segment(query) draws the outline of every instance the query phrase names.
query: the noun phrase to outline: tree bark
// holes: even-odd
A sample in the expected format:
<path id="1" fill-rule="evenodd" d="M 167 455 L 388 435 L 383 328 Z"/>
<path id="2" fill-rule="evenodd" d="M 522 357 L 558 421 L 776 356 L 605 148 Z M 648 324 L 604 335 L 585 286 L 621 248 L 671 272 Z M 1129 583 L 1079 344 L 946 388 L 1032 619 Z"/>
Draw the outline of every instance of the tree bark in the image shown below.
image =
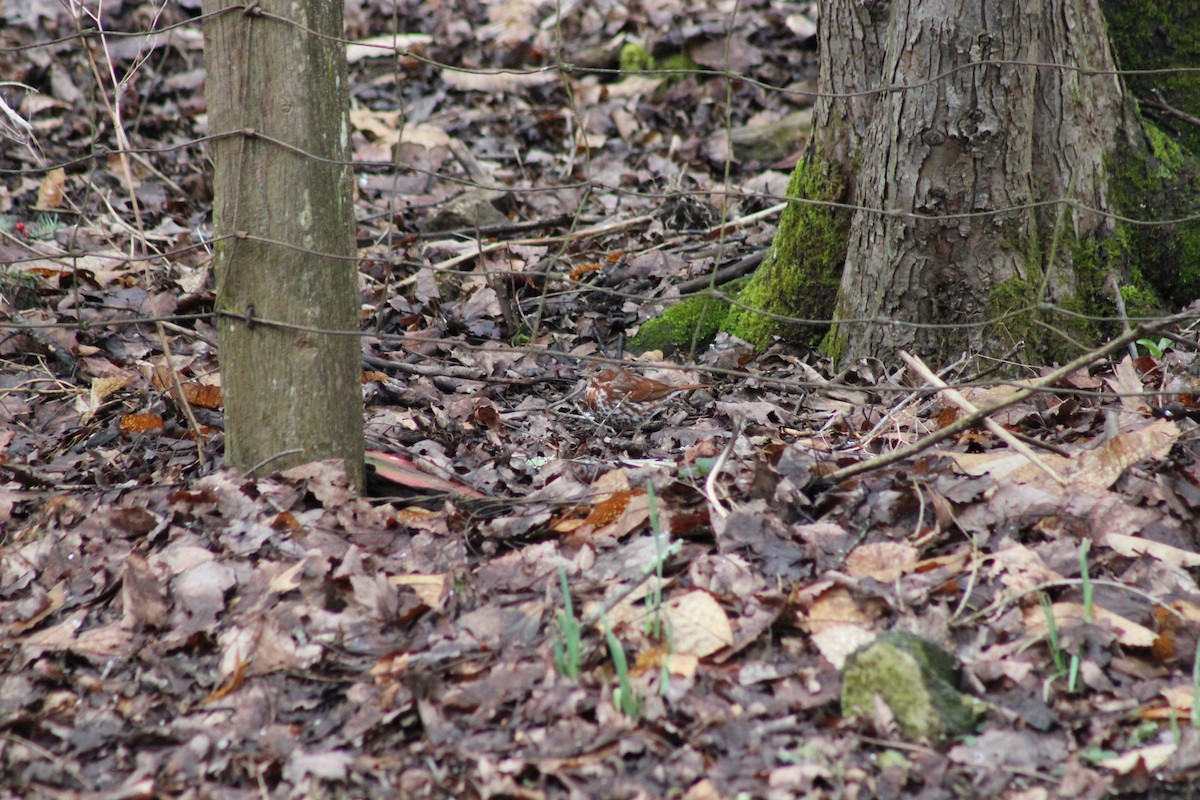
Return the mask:
<path id="1" fill-rule="evenodd" d="M 266 463 L 272 471 L 312 460 L 341 458 L 353 485 L 362 486 L 363 457 L 360 345 L 358 337 L 325 332 L 358 330 L 352 171 L 348 163 L 348 82 L 342 34 L 342 3 L 328 0 L 259 0 L 255 13 L 242 13 L 240 0 L 205 0 L 207 96 L 214 168 L 218 334 L 226 414 L 226 458 L 243 470 Z"/>
<path id="2" fill-rule="evenodd" d="M 1115 75 L 1090 73 L 1115 69 L 1097 0 L 1047 0 L 1016 3 L 981 3 L 964 0 L 822 0 L 819 20 L 824 34 L 819 89 L 834 96 L 823 98 L 816 111 L 818 154 L 837 162 L 848 175 L 849 198 L 857 207 L 851 222 L 833 339 L 843 357 L 890 356 L 898 349 L 915 349 L 936 358 L 967 349 L 1006 347 L 1004 325 L 976 326 L 995 313 L 1042 302 L 1071 304 L 1093 287 L 1081 284 L 1076 268 L 1079 241 L 1101 242 L 1113 229 L 1107 217 L 1072 207 L 1066 210 L 1061 237 L 1054 237 L 1060 204 L 1038 205 L 1064 197 L 1103 211 L 1111 210 L 1107 160 L 1124 149 L 1141 147 L 1139 127 Z M 877 94 L 844 96 L 876 87 Z"/>

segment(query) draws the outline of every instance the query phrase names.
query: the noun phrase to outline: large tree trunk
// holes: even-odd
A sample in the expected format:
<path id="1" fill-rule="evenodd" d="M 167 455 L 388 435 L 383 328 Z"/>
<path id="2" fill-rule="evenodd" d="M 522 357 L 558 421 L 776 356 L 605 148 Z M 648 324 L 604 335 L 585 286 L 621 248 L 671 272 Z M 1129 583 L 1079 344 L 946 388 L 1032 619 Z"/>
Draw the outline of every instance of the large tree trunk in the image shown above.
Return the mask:
<path id="1" fill-rule="evenodd" d="M 831 159 L 847 172 L 848 200 L 861 207 L 852 216 L 832 348 L 843 357 L 889 356 L 905 347 L 936 357 L 968 349 L 1003 349 L 1013 337 L 1011 324 L 978 325 L 990 316 L 1045 302 L 1085 308 L 1087 295 L 1104 284 L 1104 271 L 1120 268 L 1115 259 L 1089 258 L 1086 280 L 1081 280 L 1081 255 L 1112 232 L 1106 216 L 1050 202 L 1065 197 L 1091 208 L 1110 211 L 1108 158 L 1141 146 L 1140 130 L 1115 75 L 1088 73 L 1114 69 L 1105 28 L 1096 0 L 1049 0 L 1016 3 L 957 0 L 821 0 L 820 102 L 815 115 L 818 157 Z M 1062 232 L 1056 240 L 1055 224 L 1062 210 Z M 851 94 L 875 88 L 884 90 L 875 94 Z"/>
<path id="2" fill-rule="evenodd" d="M 343 458 L 350 481 L 361 486 L 363 462 L 360 344 L 357 337 L 326 332 L 357 330 L 357 272 L 352 201 L 352 172 L 348 164 L 348 82 L 342 34 L 342 4 L 333 0 L 259 0 L 256 14 L 244 13 L 240 0 L 205 0 L 207 95 L 214 164 L 218 333 L 226 413 L 226 456 L 230 463 L 245 469 L 264 463 L 274 470 L 310 460 Z"/>

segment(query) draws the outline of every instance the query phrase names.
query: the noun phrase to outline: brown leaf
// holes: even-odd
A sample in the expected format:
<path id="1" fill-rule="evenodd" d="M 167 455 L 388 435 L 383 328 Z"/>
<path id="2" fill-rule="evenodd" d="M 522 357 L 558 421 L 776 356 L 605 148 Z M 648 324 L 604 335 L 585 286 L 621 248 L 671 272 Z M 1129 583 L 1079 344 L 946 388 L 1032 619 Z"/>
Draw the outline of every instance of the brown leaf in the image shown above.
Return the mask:
<path id="1" fill-rule="evenodd" d="M 1157 638 L 1154 632 L 1143 626 L 1109 611 L 1099 606 L 1093 606 L 1092 617 L 1096 624 L 1101 625 L 1115 632 L 1120 643 L 1127 647 L 1151 648 Z M 1056 626 L 1061 631 L 1065 628 L 1083 623 L 1085 619 L 1085 610 L 1083 604 L 1070 602 L 1055 602 L 1052 607 Z M 1046 615 L 1042 605 L 1032 604 L 1023 609 L 1026 628 L 1029 635 L 1036 638 L 1045 636 L 1048 630 Z"/>
<path id="2" fill-rule="evenodd" d="M 47 591 L 41 591 L 40 587 L 35 586 L 32 596 L 17 605 L 18 620 L 11 623 L 7 626 L 7 635 L 16 636 L 35 627 L 64 606 L 66 597 L 65 584 L 61 581 Z"/>
<path id="3" fill-rule="evenodd" d="M 142 556 L 132 552 L 126 559 L 123 572 L 121 596 L 124 614 L 122 624 L 131 628 L 142 626 L 155 629 L 164 627 L 168 619 L 168 611 L 165 588 L 159 577 Z"/>
<path id="4" fill-rule="evenodd" d="M 1126 469 L 1150 457 L 1161 459 L 1165 457 L 1181 434 L 1179 427 L 1173 421 L 1157 419 L 1148 425 L 1138 430 L 1114 436 L 1094 450 L 1084 452 L 1078 459 L 1070 477 L 1072 486 L 1090 494 L 1096 494 L 1109 488 Z"/>
<path id="5" fill-rule="evenodd" d="M 65 198 L 64 190 L 66 179 L 65 168 L 53 168 L 46 174 L 38 188 L 36 206 L 40 209 L 54 209 L 62 206 Z"/>
<path id="6" fill-rule="evenodd" d="M 916 566 L 919 552 L 916 548 L 908 544 L 893 542 L 881 542 L 861 546 L 852 551 L 846 559 L 845 567 L 847 574 L 855 578 L 870 577 L 884 583 L 892 583 L 902 575 Z"/>
<path id="7" fill-rule="evenodd" d="M 1141 395 L 1144 391 L 1143 383 L 1131 358 L 1127 355 L 1116 366 L 1113 377 L 1104 380 L 1114 392 L 1118 393 L 1123 410 L 1133 413 L 1142 413 L 1146 406 L 1145 399 Z"/>
<path id="8" fill-rule="evenodd" d="M 377 451 L 368 451 L 365 455 L 366 464 L 374 469 L 377 475 L 399 485 L 436 492 L 443 492 L 454 496 L 473 498 L 486 498 L 486 495 L 460 482 L 446 479 L 431 474 L 419 468 L 416 464 L 401 456 Z"/>

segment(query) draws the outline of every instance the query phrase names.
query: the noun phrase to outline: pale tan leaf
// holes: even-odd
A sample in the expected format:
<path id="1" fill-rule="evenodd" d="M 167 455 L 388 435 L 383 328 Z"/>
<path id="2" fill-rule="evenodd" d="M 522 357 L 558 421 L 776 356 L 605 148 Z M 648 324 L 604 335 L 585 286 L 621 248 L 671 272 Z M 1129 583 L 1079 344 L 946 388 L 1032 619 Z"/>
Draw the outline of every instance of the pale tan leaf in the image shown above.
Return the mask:
<path id="1" fill-rule="evenodd" d="M 80 609 L 73 612 L 60 622 L 52 627 L 34 632 L 27 637 L 21 640 L 22 648 L 38 652 L 45 650 L 58 650 L 65 649 L 74 639 L 78 630 L 83 624 L 88 613 L 88 609 Z"/>
<path id="2" fill-rule="evenodd" d="M 926 572 L 937 568 L 959 569 L 965 566 L 970 558 L 971 552 L 969 547 L 964 546 L 951 553 L 920 560 L 907 571 L 917 573 Z"/>
<path id="3" fill-rule="evenodd" d="M 446 590 L 448 581 L 448 573 L 412 575 L 398 575 L 389 579 L 392 585 L 398 588 L 407 588 L 413 591 L 424 604 L 433 607 L 439 606 Z"/>
<path id="4" fill-rule="evenodd" d="M 77 395 L 75 399 L 75 410 L 81 414 L 81 424 L 89 421 L 99 410 L 108 397 L 126 386 L 133 380 L 132 376 L 123 376 L 94 378 L 86 395 Z"/>
<path id="5" fill-rule="evenodd" d="M 346 50 L 346 60 L 350 65 L 364 59 L 373 58 L 392 57 L 398 54 L 405 54 L 412 50 L 421 48 L 432 43 L 433 37 L 427 34 L 409 33 L 397 33 L 363 39 L 347 45 Z"/>
<path id="6" fill-rule="evenodd" d="M 505 0 L 505 2 L 491 4 L 488 8 L 489 24 L 476 28 L 476 37 L 478 41 L 493 41 L 507 49 L 533 38 L 538 30 L 538 5 L 524 0 Z"/>
<path id="7" fill-rule="evenodd" d="M 1158 637 L 1155 632 L 1141 625 L 1098 606 L 1094 606 L 1092 613 L 1095 624 L 1104 626 L 1116 633 L 1118 641 L 1124 646 L 1131 647 L 1150 648 Z M 1082 623 L 1085 618 L 1084 608 L 1082 604 L 1070 602 L 1053 603 L 1052 609 L 1056 625 L 1060 630 L 1066 627 Z M 1046 636 L 1048 630 L 1046 615 L 1043 607 L 1039 604 L 1032 604 L 1023 611 L 1027 634 L 1036 637 Z"/>
<path id="8" fill-rule="evenodd" d="M 842 669 L 847 656 L 873 641 L 878 633 L 860 625 L 837 625 L 825 628 L 811 636 L 812 643 L 825 659 L 838 670 Z"/>
<path id="9" fill-rule="evenodd" d="M 522 72 L 501 71 L 487 72 L 469 72 L 460 70 L 442 69 L 441 79 L 451 88 L 461 91 L 470 91 L 494 93 L 506 93 L 549 84 L 558 80 L 557 75 L 552 71 Z"/>
<path id="10" fill-rule="evenodd" d="M 820 594 L 813 602 L 807 614 L 798 614 L 798 621 L 802 627 L 806 627 L 814 635 L 826 629 L 849 624 L 865 628 L 869 626 L 873 618 L 864 613 L 844 586 L 835 586 Z"/>
<path id="11" fill-rule="evenodd" d="M 1063 576 L 1047 567 L 1039 554 L 1024 546 L 1015 544 L 998 551 L 992 558 L 988 577 L 999 576 L 1009 597 L 1018 597 L 1042 584 L 1062 580 Z"/>
<path id="12" fill-rule="evenodd" d="M 719 604 L 708 592 L 697 590 L 670 601 L 664 605 L 663 611 L 671 630 L 671 644 L 673 652 L 694 655 L 701 659 L 733 643 L 733 631 L 727 616 Z"/>
<path id="13" fill-rule="evenodd" d="M 307 564 L 307 560 L 301 560 L 282 572 L 274 576 L 269 583 L 269 590 L 274 593 L 284 594 L 295 589 L 300 586 L 302 574 Z"/>
<path id="14" fill-rule="evenodd" d="M 20 603 L 16 608 L 20 619 L 15 620 L 5 628 L 5 636 L 16 636 L 35 627 L 64 606 L 66 598 L 65 583 L 61 581 L 50 589 L 43 592 L 39 588 L 35 588 L 33 597 Z"/>
<path id="15" fill-rule="evenodd" d="M 380 111 L 368 108 L 355 108 L 350 110 L 349 115 L 351 124 L 354 129 L 368 134 L 377 139 L 398 141 L 399 137 L 398 133 L 402 125 L 399 111 Z"/>
<path id="16" fill-rule="evenodd" d="M 1126 355 L 1116 367 L 1113 376 L 1104 380 L 1114 392 L 1118 394 L 1123 410 L 1140 414 L 1146 406 L 1145 400 L 1138 395 L 1144 392 L 1144 386 L 1130 356 Z"/>
<path id="17" fill-rule="evenodd" d="M 1139 430 L 1116 435 L 1094 450 L 1088 451 L 1080 455 L 1070 477 L 1072 486 L 1090 494 L 1094 494 L 1108 489 L 1120 476 L 1124 470 L 1148 458 L 1161 458 L 1165 457 L 1181 433 L 1177 425 L 1169 420 L 1159 419 Z"/>
<path id="18" fill-rule="evenodd" d="M 1129 774 L 1135 771 L 1152 773 L 1164 764 L 1176 750 L 1178 746 L 1173 742 L 1162 744 L 1152 745 L 1128 751 L 1118 756 L 1097 761 L 1098 766 L 1114 771 L 1120 774 Z"/>
<path id="19" fill-rule="evenodd" d="M 983 453 L 968 453 L 942 450 L 934 451 L 934 455 L 950 457 L 965 474 L 976 476 L 989 475 L 996 479 L 1012 483 L 1031 484 L 1049 489 L 1056 483 L 1024 455 L 1007 449 L 1000 449 Z M 1051 453 L 1040 453 L 1039 457 L 1045 465 L 1060 473 L 1070 464 L 1070 460 L 1059 455 Z"/>
<path id="20" fill-rule="evenodd" d="M 448 146 L 451 140 L 449 134 L 443 129 L 434 125 L 422 124 L 407 124 L 401 129 L 399 141 L 416 144 L 429 149 L 440 146 Z"/>
<path id="21" fill-rule="evenodd" d="M 861 546 L 854 549 L 846 559 L 845 570 L 851 577 L 860 578 L 869 577 L 884 583 L 891 583 L 910 570 L 917 562 L 919 551 L 909 544 L 898 542 L 881 542 Z"/>
<path id="22" fill-rule="evenodd" d="M 64 168 L 54 168 L 49 171 L 40 183 L 37 195 L 36 206 L 43 209 L 60 208 L 63 204 L 65 195 L 64 190 L 66 179 L 66 173 Z"/>
<path id="23" fill-rule="evenodd" d="M 700 656 L 689 653 L 671 653 L 666 656 L 665 664 L 670 674 L 682 677 L 693 677 L 698 669 Z"/>
<path id="24" fill-rule="evenodd" d="M 1200 566 L 1200 553 L 1174 547 L 1166 544 L 1145 539 L 1140 537 L 1122 534 L 1108 533 L 1103 537 L 1102 542 L 1120 554 L 1131 558 L 1146 555 L 1168 563 L 1190 568 Z"/>
<path id="25" fill-rule="evenodd" d="M 119 620 L 106 625 L 88 629 L 80 633 L 69 647 L 71 652 L 97 662 L 128 655 L 133 645 L 133 632 L 125 628 Z"/>
<path id="26" fill-rule="evenodd" d="M 449 146 L 450 137 L 443 128 L 427 124 L 405 123 L 401 117 L 400 112 L 365 108 L 357 108 L 350 111 L 350 120 L 354 129 L 367 134 L 377 143 L 392 145 L 402 142 L 417 144 L 428 149 L 439 146 Z"/>
<path id="27" fill-rule="evenodd" d="M 721 795 L 709 778 L 703 778 L 688 789 L 683 796 L 682 800 L 720 800 Z"/>
<path id="28" fill-rule="evenodd" d="M 1167 701 L 1171 709 L 1177 712 L 1181 716 L 1189 715 L 1193 706 L 1194 691 L 1191 685 L 1180 685 L 1165 687 L 1160 692 Z"/>

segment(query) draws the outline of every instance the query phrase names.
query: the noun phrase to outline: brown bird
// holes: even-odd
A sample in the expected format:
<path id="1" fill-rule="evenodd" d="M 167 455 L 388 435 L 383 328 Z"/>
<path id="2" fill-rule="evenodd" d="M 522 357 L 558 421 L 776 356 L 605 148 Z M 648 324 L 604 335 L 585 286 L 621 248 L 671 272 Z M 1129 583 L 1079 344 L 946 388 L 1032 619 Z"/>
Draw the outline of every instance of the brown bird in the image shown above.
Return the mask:
<path id="1" fill-rule="evenodd" d="M 709 387 L 702 384 L 672 385 L 638 375 L 625 369 L 609 368 L 590 375 L 584 393 L 584 400 L 594 413 L 598 421 L 616 428 L 635 428 L 648 421 L 665 408 L 669 399 L 681 393 Z"/>

